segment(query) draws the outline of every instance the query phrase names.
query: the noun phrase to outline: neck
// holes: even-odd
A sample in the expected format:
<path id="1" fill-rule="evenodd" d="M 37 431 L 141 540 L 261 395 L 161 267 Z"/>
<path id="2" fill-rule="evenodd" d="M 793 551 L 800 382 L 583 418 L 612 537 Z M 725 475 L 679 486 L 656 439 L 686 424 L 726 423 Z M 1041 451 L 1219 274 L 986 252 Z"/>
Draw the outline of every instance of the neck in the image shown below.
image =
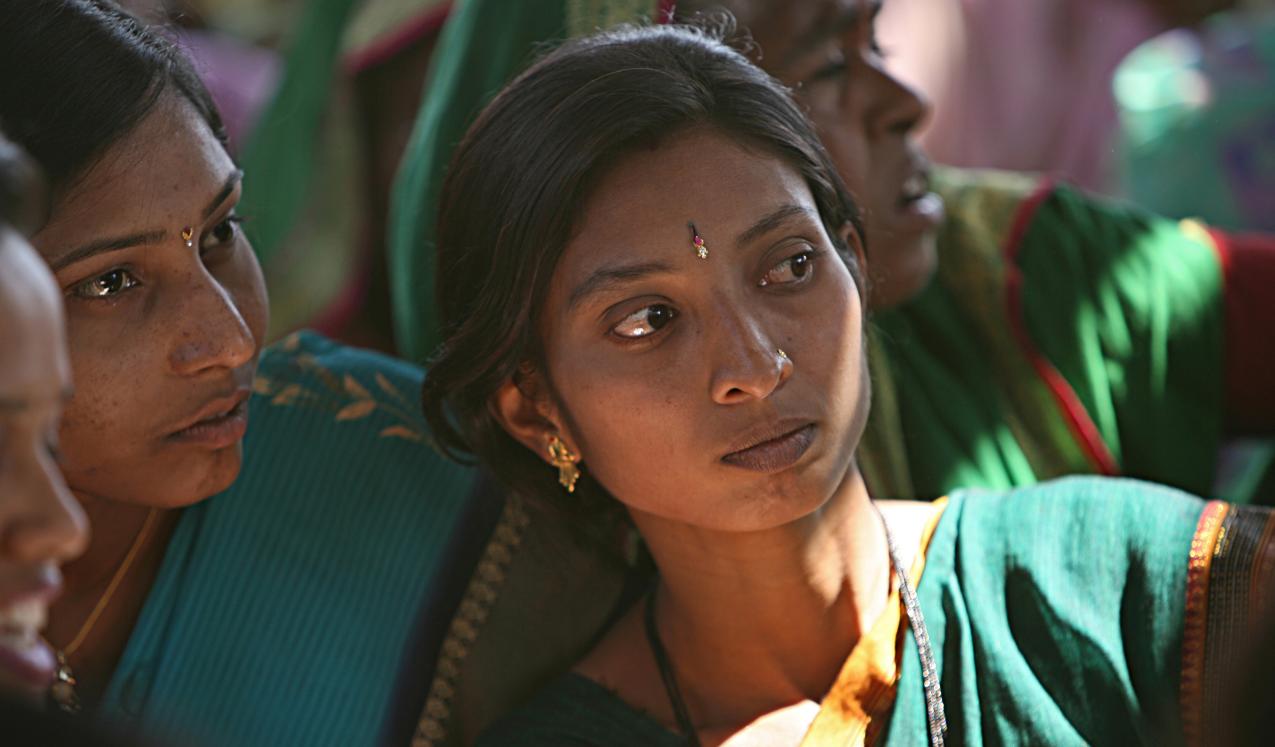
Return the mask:
<path id="1" fill-rule="evenodd" d="M 657 625 L 691 711 L 706 725 L 730 723 L 773 708 L 778 704 L 822 699 L 860 636 L 882 612 L 890 590 L 890 561 L 884 529 L 856 467 L 851 469 L 830 501 L 813 514 L 774 529 L 745 533 L 713 532 L 644 515 L 634 517 L 661 572 L 655 597 Z M 696 699 L 696 692 L 713 692 L 712 701 Z"/>
<path id="2" fill-rule="evenodd" d="M 77 491 L 75 495 L 83 507 L 91 528 L 91 539 L 84 553 L 63 568 L 64 584 L 63 600 L 70 601 L 83 596 L 95 598 L 106 588 L 133 546 L 152 509 L 146 506 L 105 499 Z M 157 533 L 152 530 L 144 544 L 154 543 Z M 138 554 L 145 554 L 146 547 L 141 547 Z"/>

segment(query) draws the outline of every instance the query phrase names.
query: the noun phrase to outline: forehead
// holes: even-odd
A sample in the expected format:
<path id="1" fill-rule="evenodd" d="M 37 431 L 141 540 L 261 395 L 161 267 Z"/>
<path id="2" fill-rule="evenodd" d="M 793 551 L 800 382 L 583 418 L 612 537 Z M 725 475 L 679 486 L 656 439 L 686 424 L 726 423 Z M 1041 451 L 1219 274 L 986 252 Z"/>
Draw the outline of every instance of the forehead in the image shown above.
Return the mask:
<path id="1" fill-rule="evenodd" d="M 710 263 L 727 261 L 734 252 L 734 236 L 750 227 L 757 219 L 783 206 L 793 204 L 816 210 L 813 198 L 802 176 L 786 162 L 759 149 L 744 146 L 712 129 L 698 128 L 676 136 L 654 149 L 633 153 L 620 160 L 593 188 L 562 260 L 563 275 L 583 274 L 605 264 L 621 261 L 645 260 L 695 265 L 699 261 L 690 248 L 692 238 L 688 223 L 692 222 L 714 252 Z"/>
<path id="2" fill-rule="evenodd" d="M 75 244 L 107 235 L 123 235 L 143 229 L 174 229 L 197 221 L 210 196 L 215 195 L 236 167 L 197 111 L 181 96 L 166 92 L 137 126 L 109 148 L 94 166 L 58 198 L 49 220 L 35 239 L 40 249 Z"/>

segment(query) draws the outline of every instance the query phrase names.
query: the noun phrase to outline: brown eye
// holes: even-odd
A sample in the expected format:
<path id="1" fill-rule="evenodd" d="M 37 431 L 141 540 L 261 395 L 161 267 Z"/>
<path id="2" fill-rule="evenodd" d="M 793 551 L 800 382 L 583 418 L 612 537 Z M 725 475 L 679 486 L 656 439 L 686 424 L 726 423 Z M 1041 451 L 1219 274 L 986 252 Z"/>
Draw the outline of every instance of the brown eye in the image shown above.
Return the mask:
<path id="1" fill-rule="evenodd" d="M 206 233 L 206 238 L 204 242 L 204 249 L 213 246 L 223 246 L 235 241 L 240 231 L 239 225 L 244 218 L 236 215 L 231 215 L 214 226 L 211 230 Z"/>
<path id="2" fill-rule="evenodd" d="M 637 311 L 626 318 L 613 328 L 613 333 L 620 337 L 628 339 L 636 339 L 651 335 L 663 328 L 677 316 L 677 312 L 671 307 L 665 304 L 653 304 Z"/>
<path id="3" fill-rule="evenodd" d="M 760 286 L 792 284 L 800 282 L 809 276 L 813 268 L 814 257 L 813 252 L 806 251 L 788 258 L 781 262 L 769 271 L 759 282 Z"/>
<path id="4" fill-rule="evenodd" d="M 85 281 L 74 287 L 71 291 L 72 295 L 80 298 L 97 299 L 112 297 L 139 285 L 139 282 L 131 272 L 125 269 L 115 269 Z"/>

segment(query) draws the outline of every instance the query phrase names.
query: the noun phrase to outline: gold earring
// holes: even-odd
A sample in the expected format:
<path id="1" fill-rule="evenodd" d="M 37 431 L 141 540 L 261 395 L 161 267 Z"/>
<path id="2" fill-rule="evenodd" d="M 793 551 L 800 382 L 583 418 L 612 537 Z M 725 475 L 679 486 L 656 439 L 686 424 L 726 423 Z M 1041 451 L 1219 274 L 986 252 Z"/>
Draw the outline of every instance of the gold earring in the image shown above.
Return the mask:
<path id="1" fill-rule="evenodd" d="M 194 235 L 192 227 L 184 227 L 181 232 L 181 236 L 187 248 L 193 247 L 193 237 Z"/>
<path id="2" fill-rule="evenodd" d="M 561 439 L 556 436 L 551 436 L 548 443 L 548 451 L 552 464 L 559 469 L 559 482 L 569 493 L 573 492 L 580 473 L 575 461 L 576 457 Z"/>

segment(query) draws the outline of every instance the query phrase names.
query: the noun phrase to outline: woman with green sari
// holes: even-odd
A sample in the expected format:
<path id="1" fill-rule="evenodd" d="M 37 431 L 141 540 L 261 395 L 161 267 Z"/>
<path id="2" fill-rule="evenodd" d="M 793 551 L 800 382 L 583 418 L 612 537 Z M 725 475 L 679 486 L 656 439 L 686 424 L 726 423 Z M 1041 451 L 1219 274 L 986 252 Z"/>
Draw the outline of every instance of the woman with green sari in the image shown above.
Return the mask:
<path id="1" fill-rule="evenodd" d="M 1208 503 L 1171 489 L 1131 481 L 1078 478 L 1005 492 L 957 491 L 938 503 L 874 503 L 855 459 L 869 413 L 870 385 L 864 332 L 863 231 L 858 212 L 809 122 L 780 85 L 708 33 L 676 27 L 619 30 L 569 43 L 530 68 L 492 101 L 461 141 L 445 182 L 438 222 L 437 294 L 443 341 L 425 382 L 425 409 L 439 442 L 452 454 L 474 455 L 522 498 L 568 516 L 578 534 L 606 539 L 605 516 L 619 514 L 636 528 L 656 572 L 628 606 L 579 630 L 577 655 L 481 741 L 491 745 L 904 744 L 1175 743 L 1209 725 L 1211 698 L 1275 562 L 1275 524 L 1269 511 Z M 454 627 L 418 742 L 431 745 L 447 738 L 443 719 L 480 626 L 496 608 L 490 584 L 518 571 L 507 536 L 501 552 L 488 554 Z M 555 605 L 561 618 L 611 602 L 613 588 L 598 585 L 571 596 L 544 585 L 530 590 L 522 621 L 546 631 L 539 611 Z M 525 660 L 509 656 L 493 679 L 518 677 Z"/>
<path id="2" fill-rule="evenodd" d="M 264 348 L 267 301 L 257 260 L 242 233 L 237 205 L 245 176 L 227 154 L 221 121 L 197 75 L 173 44 L 105 0 L 3 0 L 0 4 L 0 120 L 46 172 L 53 191 L 46 218 L 31 241 L 53 270 L 65 306 L 74 389 L 59 430 L 62 472 L 94 528 L 86 551 L 65 568 L 64 594 L 52 605 L 45 637 L 60 659 L 56 678 L 43 683 L 51 706 L 100 720 L 147 739 L 178 744 L 378 744 L 390 724 L 400 669 L 412 659 L 419 612 L 435 595 L 453 531 L 466 512 L 472 473 L 442 461 L 425 445 L 418 368 L 302 333 Z"/>

